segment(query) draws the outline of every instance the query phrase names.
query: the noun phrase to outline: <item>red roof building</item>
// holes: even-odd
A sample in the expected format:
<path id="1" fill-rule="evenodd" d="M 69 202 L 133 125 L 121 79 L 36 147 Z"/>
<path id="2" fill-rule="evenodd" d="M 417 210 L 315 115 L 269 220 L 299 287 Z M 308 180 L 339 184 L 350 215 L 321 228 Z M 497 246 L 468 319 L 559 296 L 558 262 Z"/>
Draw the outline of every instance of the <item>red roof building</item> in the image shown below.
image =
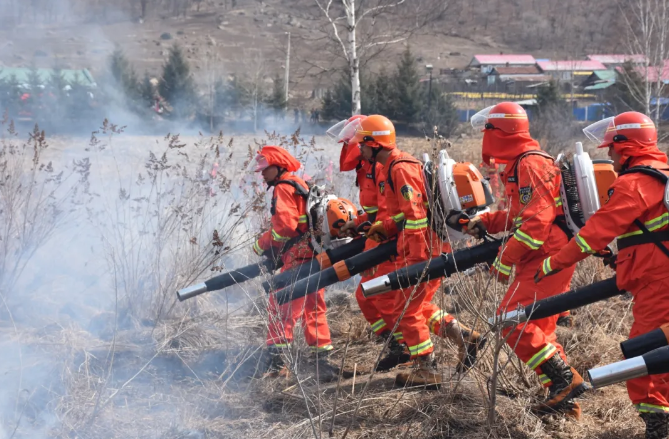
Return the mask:
<path id="1" fill-rule="evenodd" d="M 558 80 L 571 81 L 575 76 L 579 76 L 583 77 L 591 75 L 594 71 L 607 70 L 606 66 L 599 61 L 589 60 L 565 60 L 563 61 L 546 61 L 538 62 L 537 65 L 542 72 L 549 75 Z"/>
<path id="2" fill-rule="evenodd" d="M 496 55 L 490 55 L 480 54 L 474 56 L 470 62 L 469 67 L 479 67 L 482 73 L 490 73 L 494 67 L 506 67 L 529 66 L 536 64 L 536 60 L 532 55 L 522 54 L 512 54 L 506 55 L 502 54 Z"/>
<path id="3" fill-rule="evenodd" d="M 626 62 L 630 62 L 633 64 L 645 64 L 647 59 L 645 55 L 635 54 L 631 55 L 627 54 L 594 54 L 590 55 L 586 55 L 588 60 L 597 61 L 609 67 L 613 67 L 622 65 Z"/>

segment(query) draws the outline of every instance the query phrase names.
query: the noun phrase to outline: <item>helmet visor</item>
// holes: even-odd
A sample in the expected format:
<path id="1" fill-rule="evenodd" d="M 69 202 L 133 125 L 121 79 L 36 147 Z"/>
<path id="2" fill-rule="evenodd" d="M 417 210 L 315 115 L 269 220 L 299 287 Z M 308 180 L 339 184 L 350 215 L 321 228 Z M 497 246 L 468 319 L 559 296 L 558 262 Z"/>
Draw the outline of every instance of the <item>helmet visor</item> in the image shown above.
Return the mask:
<path id="1" fill-rule="evenodd" d="M 333 139 L 337 140 L 337 141 L 341 140 L 339 137 L 339 135 L 346 124 L 347 124 L 348 120 L 342 120 L 329 128 L 326 132 L 326 135 Z"/>
<path id="2" fill-rule="evenodd" d="M 338 141 L 348 143 L 353 139 L 360 124 L 360 120 L 358 119 L 352 120 L 354 121 L 347 122 L 339 134 Z"/>
<path id="3" fill-rule="evenodd" d="M 605 146 L 605 138 L 612 139 L 615 134 L 616 129 L 614 119 L 614 117 L 610 117 L 594 123 L 590 125 L 583 129 L 584 134 L 592 141 L 596 143 L 600 146 Z"/>
<path id="4" fill-rule="evenodd" d="M 253 172 L 260 172 L 270 166 L 267 160 L 264 156 L 259 154 L 255 158 L 251 163 L 250 166 L 252 168 Z"/>
<path id="5" fill-rule="evenodd" d="M 491 110 L 494 106 L 490 106 L 475 114 L 471 119 L 470 122 L 473 128 L 479 130 L 483 130 L 488 120 L 489 115 Z"/>

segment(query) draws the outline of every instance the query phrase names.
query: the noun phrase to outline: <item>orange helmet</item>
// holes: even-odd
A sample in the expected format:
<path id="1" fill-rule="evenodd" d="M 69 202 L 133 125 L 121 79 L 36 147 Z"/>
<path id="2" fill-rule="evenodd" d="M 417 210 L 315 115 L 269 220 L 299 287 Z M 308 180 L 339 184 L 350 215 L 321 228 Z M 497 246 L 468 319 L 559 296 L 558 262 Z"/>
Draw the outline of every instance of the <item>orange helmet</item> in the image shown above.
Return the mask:
<path id="1" fill-rule="evenodd" d="M 374 147 L 380 147 L 386 149 L 396 149 L 396 135 L 393 123 L 386 117 L 379 115 L 371 115 L 367 117 L 354 122 L 356 127 L 356 134 L 352 141 Z M 367 144 L 372 142 L 374 145 Z"/>
<path id="2" fill-rule="evenodd" d="M 301 165 L 299 161 L 292 156 L 287 150 L 278 146 L 264 146 L 255 158 L 255 163 L 254 172 L 260 172 L 270 166 L 277 166 L 291 172 L 295 172 L 300 169 Z"/>
<path id="3" fill-rule="evenodd" d="M 613 117 L 607 118 L 586 127 L 583 131 L 588 138 L 599 144 L 598 148 L 612 147 L 619 143 L 631 142 L 644 143 L 657 143 L 657 131 L 654 124 L 650 118 L 639 112 L 626 112 Z"/>
<path id="4" fill-rule="evenodd" d="M 331 237 L 337 237 L 339 233 L 339 229 L 347 222 L 357 217 L 357 211 L 354 205 L 349 200 L 342 198 L 337 198 L 328 201 L 326 207 L 326 216 L 330 234 Z"/>
<path id="5" fill-rule="evenodd" d="M 480 111 L 472 117 L 471 122 L 472 126 L 476 129 L 484 130 L 489 129 L 499 129 L 504 132 L 510 134 L 516 133 L 529 132 L 529 123 L 527 113 L 519 104 L 512 102 L 503 102 L 496 105 L 488 107 Z"/>

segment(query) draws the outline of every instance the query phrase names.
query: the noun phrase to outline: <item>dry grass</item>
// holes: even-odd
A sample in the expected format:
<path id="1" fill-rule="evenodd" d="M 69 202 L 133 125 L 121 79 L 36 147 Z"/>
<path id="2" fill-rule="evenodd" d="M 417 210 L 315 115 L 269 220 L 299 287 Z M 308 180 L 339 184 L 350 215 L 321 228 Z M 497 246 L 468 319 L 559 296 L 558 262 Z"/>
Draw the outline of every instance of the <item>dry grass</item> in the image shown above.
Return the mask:
<path id="1" fill-rule="evenodd" d="M 506 438 L 621 439 L 640 435 L 642 426 L 621 384 L 586 394 L 582 401 L 584 416 L 580 423 L 557 417 L 539 419 L 528 412 L 528 405 L 543 393 L 536 378 L 503 348 L 499 362 L 505 365 L 498 378 L 496 406 L 490 407 L 489 386 L 493 368 L 492 345 L 487 348 L 476 368 L 463 376 L 454 375 L 456 348 L 435 336 L 436 354 L 446 381 L 440 392 L 429 392 L 394 387 L 395 372 L 368 374 L 343 380 L 337 391 L 337 383 L 317 384 L 315 371 L 305 355 L 306 345 L 298 329 L 294 348 L 290 352 L 298 376 L 287 379 L 262 379 L 257 373 L 265 360 L 262 353 L 266 328 L 266 301 L 256 280 L 243 284 L 229 294 L 211 293 L 154 321 L 136 319 L 126 326 L 118 324 L 120 316 L 110 311 L 87 316 L 93 321 L 87 325 L 72 319 L 68 324 L 35 322 L 14 325 L 6 318 L 0 325 L 0 335 L 7 352 L 20 352 L 11 375 L 20 377 L 17 394 L 8 398 L 13 410 L 4 411 L 6 437 L 95 438 L 292 438 L 327 437 L 334 417 L 333 437 L 357 438 Z M 558 336 L 574 366 L 583 373 L 587 368 L 620 359 L 618 343 L 626 337 L 631 322 L 630 301 L 622 296 L 572 312 L 578 325 L 573 329 L 558 328 Z M 383 345 L 375 341 L 352 296 L 335 284 L 328 293 L 328 317 L 336 349 L 332 361 L 365 371 L 377 357 Z M 491 315 L 504 290 L 479 272 L 470 277 L 459 274 L 444 282 L 452 293 L 439 292 L 433 300 L 460 320 L 487 332 L 486 318 Z M 581 262 L 574 280 L 575 287 L 611 276 L 597 259 Z M 450 155 L 478 163 L 477 140 L 455 141 Z M 424 149 L 425 141 L 402 139 L 410 151 Z M 492 409 L 496 415 L 494 424 L 487 423 Z M 157 289 L 150 294 L 167 294 L 165 289 Z"/>

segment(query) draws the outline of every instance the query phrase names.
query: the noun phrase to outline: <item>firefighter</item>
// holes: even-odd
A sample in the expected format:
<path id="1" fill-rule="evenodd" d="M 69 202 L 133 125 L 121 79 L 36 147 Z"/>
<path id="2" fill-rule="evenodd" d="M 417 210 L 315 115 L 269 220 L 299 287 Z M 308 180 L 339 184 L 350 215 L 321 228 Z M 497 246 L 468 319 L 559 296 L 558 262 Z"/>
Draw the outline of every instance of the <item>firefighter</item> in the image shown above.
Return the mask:
<path id="1" fill-rule="evenodd" d="M 259 255 L 276 258 L 280 257 L 283 264 L 281 271 L 286 271 L 312 259 L 313 251 L 309 243 L 306 200 L 308 193 L 308 188 L 305 182 L 294 174 L 300 167 L 300 163 L 284 149 L 276 146 L 264 146 L 255 158 L 255 172 L 261 172 L 269 188 L 274 187 L 271 205 L 271 229 L 261 235 L 253 245 L 254 251 Z M 269 376 L 285 376 L 289 372 L 281 355 L 282 349 L 290 346 L 296 321 L 301 319 L 306 341 L 315 355 L 318 366 L 319 378 L 325 381 L 336 378 L 339 374 L 337 368 L 331 365 L 326 357 L 333 348 L 326 316 L 326 307 L 323 289 L 318 292 L 279 306 L 275 301 L 274 295 L 270 295 L 268 309 L 269 319 L 267 339 L 266 343 L 271 357 Z"/>
<path id="2" fill-rule="evenodd" d="M 355 170 L 356 174 L 355 184 L 359 189 L 360 204 L 363 210 L 354 220 L 342 227 L 342 235 L 356 235 L 355 230 L 365 223 L 383 219 L 387 217 L 387 210 L 385 206 L 383 190 L 385 184 L 383 174 L 383 166 L 378 163 L 366 160 L 362 157 L 359 146 L 356 142 L 352 141 L 358 125 L 355 121 L 363 120 L 367 116 L 357 115 L 347 120 L 341 130 L 336 134 L 336 138 L 343 144 L 340 156 L 340 171 L 344 172 Z M 360 283 L 355 292 L 355 297 L 363 315 L 370 325 L 373 332 L 382 340 L 390 339 L 387 355 L 379 361 L 376 371 L 385 371 L 402 364 L 410 361 L 410 355 L 405 347 L 401 331 L 391 332 L 395 325 L 395 297 L 390 294 L 380 295 L 367 298 L 362 294 L 361 284 L 375 277 L 389 273 L 395 270 L 394 263 L 387 261 L 362 274 Z M 365 252 L 379 245 L 376 241 L 368 239 L 365 244 Z"/>
<path id="3" fill-rule="evenodd" d="M 394 125 L 385 116 L 373 115 L 359 121 L 354 139 L 360 146 L 362 156 L 365 160 L 382 165 L 385 176 L 383 190 L 387 216 L 382 220 L 377 219 L 367 233 L 368 238 L 380 242 L 396 235 L 398 256 L 393 263 L 392 271 L 424 261 L 441 253 L 442 243 L 428 226 L 426 189 L 423 180 L 422 164 L 410 155 L 397 149 Z M 418 367 L 414 371 L 398 373 L 395 384 L 404 385 L 425 386 L 430 389 L 438 389 L 443 379 L 436 368 L 429 326 L 435 331 L 451 339 L 459 346 L 462 353 L 460 367 L 472 365 L 478 349 L 486 341 L 480 334 L 464 326 L 430 302 L 440 284 L 438 279 L 407 290 L 395 292 L 395 315 L 397 319 L 404 310 L 404 314 L 398 326 L 411 357 Z"/>
<path id="4" fill-rule="evenodd" d="M 546 257 L 557 253 L 568 241 L 568 229 L 564 220 L 559 193 L 561 175 L 553 160 L 530 135 L 528 118 L 524 109 L 516 103 L 504 102 L 485 109 L 475 115 L 471 121 L 473 128 L 483 128 L 482 156 L 485 163 L 507 164 L 501 176 L 509 209 L 480 215 L 471 219 L 465 231 L 480 238 L 482 228 L 493 234 L 511 230 L 513 234 L 504 245 L 490 268 L 490 274 L 502 283 L 509 283 L 512 267 L 516 267 L 515 277 L 497 310 L 498 314 L 569 290 L 574 267 L 563 270 L 549 281 L 536 286 L 533 278 L 537 269 Z M 557 315 L 503 330 L 507 343 L 521 360 L 537 373 L 542 384 L 549 389 L 549 396 L 545 401 L 531 408 L 537 414 L 559 411 L 579 419 L 581 407 L 572 400 L 588 388 L 576 370 L 569 366 L 563 348 L 557 341 L 555 332 Z"/>
<path id="5" fill-rule="evenodd" d="M 635 112 L 626 112 L 591 125 L 584 129 L 585 134 L 602 148 L 607 148 L 615 170 L 619 175 L 608 191 L 609 198 L 570 242 L 557 253 L 545 259 L 536 276 L 539 285 L 547 283 L 589 255 L 603 251 L 612 240 L 617 237 L 618 256 L 612 261 L 616 271 L 618 288 L 630 292 L 634 298 L 633 312 L 634 320 L 629 337 L 635 337 L 653 330 L 669 322 L 669 274 L 667 267 L 669 252 L 669 215 L 665 180 L 669 174 L 666 155 L 657 148 L 657 130 L 648 116 Z M 627 381 L 628 394 L 646 425 L 646 439 L 669 438 L 669 374 L 637 378 Z"/>

